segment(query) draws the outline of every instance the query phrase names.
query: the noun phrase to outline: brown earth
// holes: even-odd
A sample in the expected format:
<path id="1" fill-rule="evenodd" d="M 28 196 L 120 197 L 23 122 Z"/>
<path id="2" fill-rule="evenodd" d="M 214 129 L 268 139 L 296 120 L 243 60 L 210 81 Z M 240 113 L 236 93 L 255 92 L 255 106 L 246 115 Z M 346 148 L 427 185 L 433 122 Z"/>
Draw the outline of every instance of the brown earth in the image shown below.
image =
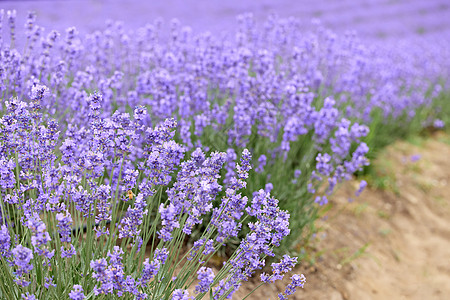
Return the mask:
<path id="1" fill-rule="evenodd" d="M 343 186 L 331 199 L 332 208 L 327 212 L 327 220 L 320 222 L 321 230 L 316 237 L 315 246 L 315 265 L 304 263 L 297 268 L 296 272 L 302 272 L 307 278 L 306 287 L 294 294 L 290 299 L 450 299 L 450 136 L 442 134 L 435 134 L 427 139 L 417 138 L 408 142 L 402 141 L 387 147 L 373 164 L 377 175 L 367 178 L 371 185 L 352 203 L 348 203 L 348 198 L 353 196 L 357 182 L 351 182 Z M 288 278 L 279 284 L 263 286 L 246 299 L 277 299 L 277 294 L 290 282 Z M 233 299 L 241 299 L 255 286 L 256 282 L 246 282 Z M 421 156 L 418 161 L 414 161 L 415 154 Z"/>

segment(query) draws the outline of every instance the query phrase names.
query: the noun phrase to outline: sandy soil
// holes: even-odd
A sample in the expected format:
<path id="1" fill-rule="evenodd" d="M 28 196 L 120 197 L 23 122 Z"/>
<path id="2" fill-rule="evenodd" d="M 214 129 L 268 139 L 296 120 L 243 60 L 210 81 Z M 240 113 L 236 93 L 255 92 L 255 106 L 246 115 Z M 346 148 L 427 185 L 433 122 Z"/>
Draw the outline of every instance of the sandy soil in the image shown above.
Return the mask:
<path id="1" fill-rule="evenodd" d="M 291 299 L 450 299 L 450 137 L 442 134 L 436 134 L 429 138 L 397 143 L 387 148 L 374 163 L 378 175 L 371 185 L 356 201 L 349 203 L 348 198 L 353 195 L 357 182 L 351 182 L 341 188 L 331 201 L 333 207 L 327 214 L 327 220 L 321 223 L 322 231 L 318 234 L 315 242 L 316 250 L 316 263 L 312 266 L 306 263 L 301 264 L 296 271 L 304 273 L 308 279 L 305 288 L 293 295 Z M 277 292 L 282 291 L 289 280 L 274 286 L 264 286 L 247 299 L 277 299 Z M 233 299 L 242 299 L 245 294 L 252 289 L 255 283 L 250 282 L 245 284 Z M 421 159 L 415 161 L 419 154 Z"/>

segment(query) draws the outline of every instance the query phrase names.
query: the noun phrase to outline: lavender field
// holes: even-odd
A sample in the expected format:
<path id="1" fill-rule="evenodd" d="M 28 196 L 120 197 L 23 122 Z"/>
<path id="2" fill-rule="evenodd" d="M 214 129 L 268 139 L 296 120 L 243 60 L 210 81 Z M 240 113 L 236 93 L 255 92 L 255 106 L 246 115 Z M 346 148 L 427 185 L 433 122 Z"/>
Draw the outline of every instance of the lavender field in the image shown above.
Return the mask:
<path id="1" fill-rule="evenodd" d="M 367 186 L 379 187 L 378 169 L 371 164 L 387 146 L 399 140 L 446 130 L 450 123 L 450 5 L 445 1 L 185 1 L 85 1 L 0 1 L 0 181 L 1 227 L 0 234 L 1 272 L 0 295 L 2 299 L 229 299 L 260 298 L 250 288 L 248 297 L 238 290 L 244 282 L 259 280 L 253 287 L 276 287 L 278 300 L 302 294 L 306 279 L 296 265 L 315 256 L 311 241 L 319 234 L 318 221 L 333 205 L 330 200 L 340 187 L 356 180 L 345 201 L 356 202 Z"/>

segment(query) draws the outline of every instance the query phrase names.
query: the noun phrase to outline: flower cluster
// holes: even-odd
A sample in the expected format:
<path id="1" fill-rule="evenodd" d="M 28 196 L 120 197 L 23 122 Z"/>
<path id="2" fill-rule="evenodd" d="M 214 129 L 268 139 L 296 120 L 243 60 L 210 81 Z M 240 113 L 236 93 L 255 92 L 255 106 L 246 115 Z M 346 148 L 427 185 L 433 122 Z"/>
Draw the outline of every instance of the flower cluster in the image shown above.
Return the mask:
<path id="1" fill-rule="evenodd" d="M 247 198 L 238 192 L 246 187 L 251 167 L 251 154 L 246 148 L 242 153 L 241 163 L 237 164 L 220 203 L 215 200 L 223 189 L 220 179 L 222 170 L 228 155 L 223 152 L 212 152 L 209 156 L 199 148 L 192 152 L 188 160 L 181 162 L 185 151 L 182 146 L 173 141 L 175 122 L 169 119 L 152 129 L 140 123 L 142 113 L 135 113 L 136 119 L 124 114 L 107 117 L 96 111 L 95 103 L 102 98 L 98 93 L 87 97 L 92 104 L 90 120 L 85 127 L 69 126 L 59 146 L 53 142 L 59 138 L 50 134 L 56 130 L 54 121 L 45 118 L 39 109 L 20 101 L 9 101 L 10 112 L 1 118 L 2 124 L 16 124 L 15 131 L 3 131 L 9 140 L 21 137 L 24 143 L 14 145 L 16 153 L 7 148 L 2 154 L 5 161 L 10 161 L 11 178 L 2 193 L 3 221 L 0 238 L 1 254 L 9 263 L 10 273 L 19 291 L 32 283 L 32 295 L 28 290 L 24 297 L 43 297 L 37 274 L 43 278 L 42 286 L 55 298 L 85 299 L 88 294 L 145 299 L 149 297 L 187 299 L 190 294 L 181 288 L 188 283 L 192 270 L 196 270 L 198 283 L 195 289 L 196 294 L 203 295 L 214 288 L 215 298 L 223 296 L 230 297 L 241 282 L 264 266 L 263 256 L 273 256 L 273 250 L 289 232 L 289 215 L 278 207 L 278 201 L 262 190 L 255 194 L 251 207 L 247 207 Z M 237 237 L 246 213 L 258 221 L 249 224 L 250 231 L 234 256 L 217 275 L 204 264 L 232 237 Z M 209 216 L 210 221 L 203 234 L 185 256 L 187 263 L 180 271 L 176 255 L 185 237 L 191 235 L 195 226 L 201 226 Z M 60 266 L 65 266 L 72 276 L 81 277 L 75 282 L 53 271 Z M 38 147 L 45 144 L 46 149 L 27 153 L 20 147 Z M 138 149 L 134 141 L 145 140 L 145 147 Z M 66 283 L 74 287 L 71 291 L 57 288 Z M 171 188 L 163 188 L 171 183 L 174 171 L 178 171 Z M 150 248 L 151 256 L 144 258 Z M 28 140 L 26 136 L 33 136 L 34 140 Z"/>

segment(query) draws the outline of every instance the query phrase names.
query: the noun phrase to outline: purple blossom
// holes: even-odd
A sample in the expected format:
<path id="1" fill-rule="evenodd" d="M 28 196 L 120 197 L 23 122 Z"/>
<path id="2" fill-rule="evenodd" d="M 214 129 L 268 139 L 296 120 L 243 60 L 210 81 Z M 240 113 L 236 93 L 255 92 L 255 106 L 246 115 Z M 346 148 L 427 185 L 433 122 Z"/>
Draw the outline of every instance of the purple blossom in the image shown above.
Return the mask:
<path id="1" fill-rule="evenodd" d="M 148 258 L 144 261 L 142 273 L 142 275 L 140 279 L 140 284 L 143 286 L 147 286 L 148 282 L 157 274 L 162 264 L 163 265 L 166 261 L 168 256 L 168 252 L 166 248 L 163 248 L 155 250 L 154 256 L 152 261 L 150 263 Z"/>
<path id="2" fill-rule="evenodd" d="M 62 242 L 71 242 L 71 236 L 70 238 L 71 233 L 71 229 L 72 219 L 70 214 L 67 210 L 64 214 L 62 213 L 57 213 L 55 217 L 58 222 L 57 227 L 58 225 L 61 241 Z"/>
<path id="3" fill-rule="evenodd" d="M 27 286 L 30 282 L 21 279 L 22 276 L 29 273 L 33 268 L 33 265 L 30 264 L 30 262 L 33 257 L 32 250 L 23 246 L 19 244 L 19 245 L 15 247 L 12 251 L 14 258 L 14 263 L 17 267 L 17 269 L 15 273 L 16 277 L 15 282 L 20 285 L 23 286 Z"/>
<path id="4" fill-rule="evenodd" d="M 199 239 L 193 243 L 193 245 L 189 251 L 189 257 L 188 255 L 187 260 L 191 260 L 196 256 L 198 252 L 205 242 L 205 239 Z"/>
<path id="5" fill-rule="evenodd" d="M 171 300 L 187 300 L 192 299 L 189 296 L 189 292 L 187 290 L 177 289 L 173 292 Z"/>
<path id="6" fill-rule="evenodd" d="M 205 247 L 202 253 L 202 254 L 206 256 L 214 252 L 215 248 L 214 250 L 214 241 L 211 239 L 210 239 L 205 243 Z"/>
<path id="7" fill-rule="evenodd" d="M 274 256 L 271 246 L 279 246 L 282 239 L 289 234 L 289 214 L 279 209 L 278 205 L 278 201 L 263 190 L 258 191 L 260 192 L 254 193 L 251 206 L 247 210 L 249 215 L 256 217 L 257 222 L 248 224 L 250 231 L 236 250 L 238 254 L 234 259 L 226 262 L 232 266 L 227 279 L 220 282 L 218 287 L 214 291 L 214 300 L 228 293 L 224 296 L 229 297 L 240 287 L 240 281 L 245 280 L 253 274 L 257 269 L 261 269 L 264 265 L 264 261 L 261 256 Z"/>
<path id="8" fill-rule="evenodd" d="M 0 186 L 4 189 L 12 188 L 16 185 L 16 180 L 15 175 L 13 171 L 16 165 L 12 159 L 8 160 L 7 161 L 4 157 L 0 158 Z"/>
<path id="9" fill-rule="evenodd" d="M 4 224 L 1 225 L 0 234 L 0 251 L 3 257 L 9 257 L 11 254 L 10 248 L 11 246 L 11 239 L 8 227 Z"/>
<path id="10" fill-rule="evenodd" d="M 441 120 L 440 119 L 436 119 L 435 121 L 434 119 L 433 126 L 434 127 L 438 129 L 441 129 L 445 127 L 445 123 Z"/>
<path id="11" fill-rule="evenodd" d="M 292 268 L 296 265 L 297 261 L 296 257 L 292 258 L 287 255 L 284 255 L 282 260 L 278 263 L 272 263 L 272 275 L 267 275 L 266 273 L 262 273 L 261 276 L 261 281 L 266 282 L 270 282 L 272 283 L 278 280 L 282 280 L 284 276 L 284 274 L 292 270 Z"/>
<path id="12" fill-rule="evenodd" d="M 413 154 L 410 158 L 411 163 L 412 162 L 416 162 L 420 160 L 421 159 L 421 155 L 419 154 L 415 154 L 414 156 Z"/>
<path id="13" fill-rule="evenodd" d="M 70 249 L 66 250 L 65 250 L 64 246 L 61 246 L 61 257 L 64 258 L 69 258 L 75 255 L 76 255 L 76 250 L 73 244 L 70 244 Z"/>
<path id="14" fill-rule="evenodd" d="M 264 190 L 266 193 L 270 193 L 273 189 L 273 184 L 269 182 L 267 183 L 266 184 Z"/>
<path id="15" fill-rule="evenodd" d="M 119 228 L 119 238 L 123 238 L 127 237 L 132 238 L 139 235 L 140 231 L 139 227 L 143 221 L 143 217 L 147 214 L 148 210 L 144 208 L 146 208 L 147 204 L 142 193 L 139 193 L 134 202 L 134 207 L 129 207 L 124 218 L 120 221 Z"/>
<path id="16" fill-rule="evenodd" d="M 28 292 L 25 294 L 21 294 L 22 299 L 27 300 L 37 300 L 36 296 Z"/>
<path id="17" fill-rule="evenodd" d="M 212 208 L 212 202 L 218 193 L 222 188 L 218 183 L 219 173 L 221 168 L 225 161 L 225 154 L 216 152 L 212 153 L 210 157 L 206 158 L 203 152 L 199 148 L 192 153 L 192 158 L 188 161 L 182 163 L 180 171 L 177 176 L 177 180 L 172 188 L 168 190 L 168 195 L 170 202 L 167 206 L 161 205 L 159 211 L 161 214 L 162 223 L 163 227 L 158 234 L 166 241 L 172 239 L 171 234 L 175 228 L 179 228 L 179 218 L 182 213 L 186 212 L 188 217 L 182 230 L 186 234 L 190 234 L 193 227 L 202 222 L 201 216 L 207 214 Z"/>
<path id="18" fill-rule="evenodd" d="M 197 278 L 199 281 L 198 285 L 195 288 L 195 292 L 198 293 L 205 293 L 210 289 L 210 285 L 213 283 L 215 275 L 211 268 L 202 267 L 197 271 L 198 276 Z"/>
<path id="19" fill-rule="evenodd" d="M 171 203 L 166 207 L 165 208 L 163 204 L 160 205 L 159 211 L 161 219 L 161 223 L 163 227 L 159 232 L 158 234 L 160 238 L 161 238 L 165 241 L 170 241 L 172 238 L 171 233 L 175 228 L 179 228 L 180 225 L 178 221 L 178 215 L 176 209 L 176 207 Z"/>
<path id="20" fill-rule="evenodd" d="M 102 258 L 101 259 L 93 260 L 91 261 L 90 266 L 93 270 L 94 272 L 92 276 L 100 285 L 99 287 L 95 286 L 94 291 L 95 295 L 99 295 L 102 294 L 106 295 L 112 293 L 113 291 L 113 283 L 110 275 L 107 268 L 108 264 L 106 260 L 107 259 Z"/>
<path id="21" fill-rule="evenodd" d="M 287 296 L 286 297 L 283 293 L 279 293 L 278 295 L 278 299 L 281 300 L 287 300 L 288 299 Z"/>
<path id="22" fill-rule="evenodd" d="M 367 182 L 365 180 L 361 180 L 359 187 L 359 189 L 355 192 L 355 196 L 357 197 L 361 196 L 360 195 L 366 187 L 367 186 Z"/>
<path id="23" fill-rule="evenodd" d="M 99 223 L 103 221 L 111 221 L 111 200 L 110 202 L 111 194 L 111 186 L 107 185 L 102 185 L 97 188 L 96 192 L 97 202 L 97 214 L 95 217 L 95 223 Z"/>
<path id="24" fill-rule="evenodd" d="M 143 266 L 142 276 L 140 280 L 140 281 L 143 286 L 146 286 L 151 279 L 157 274 L 161 265 L 159 261 L 160 260 L 153 260 L 151 263 L 148 258 L 144 261 Z"/>
<path id="25" fill-rule="evenodd" d="M 266 166 L 267 159 L 265 155 L 264 154 L 262 155 L 258 158 L 258 163 L 259 163 L 257 168 L 254 170 L 258 173 L 262 173 L 264 170 L 265 164 Z"/>
<path id="26" fill-rule="evenodd" d="M 72 300 L 81 300 L 85 299 L 85 296 L 83 292 L 83 287 L 80 285 L 77 284 L 73 286 L 73 290 L 69 293 L 69 298 Z"/>
<path id="27" fill-rule="evenodd" d="M 37 213 L 33 213 L 30 217 L 26 223 L 27 227 L 31 230 L 32 234 L 31 238 L 31 242 L 34 247 L 35 252 L 39 255 L 48 258 L 46 259 L 51 259 L 54 254 L 54 250 L 49 251 L 46 246 L 51 239 L 49 234 L 46 230 L 46 224 L 42 221 Z"/>
<path id="28" fill-rule="evenodd" d="M 235 171 L 236 163 L 237 156 L 235 150 L 231 148 L 228 148 L 226 154 L 227 152 L 227 158 L 226 169 L 226 173 L 224 181 L 225 184 L 230 184 L 232 180 L 235 175 Z"/>
<path id="29" fill-rule="evenodd" d="M 53 277 L 53 275 L 51 278 L 47 277 L 43 278 L 45 279 L 44 287 L 48 289 L 50 286 L 55 287 L 56 287 L 56 284 L 52 281 L 54 280 Z"/>
<path id="30" fill-rule="evenodd" d="M 124 253 L 122 249 L 118 246 L 114 246 L 113 251 L 108 253 L 109 260 L 109 264 L 107 272 L 108 276 L 112 283 L 113 289 L 117 291 L 118 297 L 122 295 L 124 291 L 124 286 L 125 276 L 124 269 L 122 261 L 122 256 Z M 134 283 L 128 282 L 127 287 L 133 289 Z"/>
<path id="31" fill-rule="evenodd" d="M 291 295 L 294 293 L 295 293 L 297 287 L 299 287 L 303 288 L 305 283 L 306 283 L 306 279 L 304 275 L 303 274 L 297 275 L 299 274 L 294 274 L 291 278 L 291 283 L 286 287 L 285 292 L 286 295 Z"/>
<path id="32" fill-rule="evenodd" d="M 320 152 L 316 158 L 317 163 L 316 168 L 319 174 L 326 176 L 329 176 L 333 169 L 330 163 L 331 159 L 331 157 L 330 155 L 326 153 L 322 155 Z"/>
<path id="33" fill-rule="evenodd" d="M 317 196 L 315 199 L 315 203 L 317 203 L 321 206 L 326 205 L 328 202 L 328 200 L 326 196 Z"/>

